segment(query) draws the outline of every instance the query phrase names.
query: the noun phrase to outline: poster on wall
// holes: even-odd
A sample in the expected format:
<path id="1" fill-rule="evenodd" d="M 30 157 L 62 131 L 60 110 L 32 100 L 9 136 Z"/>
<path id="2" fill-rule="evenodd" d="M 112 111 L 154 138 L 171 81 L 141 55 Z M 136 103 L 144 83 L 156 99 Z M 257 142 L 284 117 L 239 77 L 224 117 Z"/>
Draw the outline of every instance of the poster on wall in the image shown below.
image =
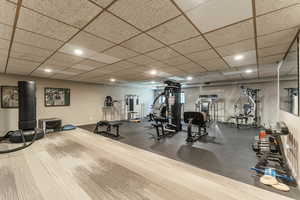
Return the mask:
<path id="1" fill-rule="evenodd" d="M 18 87 L 16 86 L 1 86 L 1 108 L 18 108 Z"/>
<path id="2" fill-rule="evenodd" d="M 57 106 L 70 106 L 70 89 L 66 88 L 45 88 L 44 93 L 45 105 L 46 107 Z"/>

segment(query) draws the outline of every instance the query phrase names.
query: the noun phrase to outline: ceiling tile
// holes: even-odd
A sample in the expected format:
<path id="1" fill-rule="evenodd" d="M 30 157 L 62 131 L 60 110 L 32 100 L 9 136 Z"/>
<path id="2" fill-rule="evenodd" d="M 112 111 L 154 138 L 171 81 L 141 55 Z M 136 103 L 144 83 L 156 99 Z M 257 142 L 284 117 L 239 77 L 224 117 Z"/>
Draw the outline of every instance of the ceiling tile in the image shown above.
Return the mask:
<path id="1" fill-rule="evenodd" d="M 252 0 L 235 1 L 237 0 L 225 0 L 221 1 L 215 0 L 210 0 L 202 3 L 198 5 L 193 9 L 186 12 L 187 15 L 200 30 L 203 33 L 211 31 L 231 24 L 247 19 L 252 17 Z"/>
<path id="2" fill-rule="evenodd" d="M 141 56 L 138 56 L 128 59 L 130 61 L 137 64 L 144 65 L 156 62 L 155 60 L 149 57 L 143 55 L 139 55 Z"/>
<path id="3" fill-rule="evenodd" d="M 73 38 L 69 43 L 69 44 L 80 47 L 88 49 L 95 51 L 100 52 L 104 50 L 113 46 L 114 46 L 114 43 L 108 41 L 95 36 L 90 34 L 86 32 L 81 32 Z"/>
<path id="4" fill-rule="evenodd" d="M 47 58 L 54 52 L 52 51 L 51 51 L 35 47 L 21 44 L 19 43 L 14 42 L 11 50 L 10 57 L 20 59 L 37 62 L 42 62 Z"/>
<path id="5" fill-rule="evenodd" d="M 284 30 L 282 31 L 276 32 L 272 34 L 268 34 L 257 38 L 258 48 L 262 48 L 276 45 L 281 44 L 287 43 L 291 43 L 294 38 L 295 37 L 298 30 L 297 28 L 293 28 L 293 29 Z"/>
<path id="6" fill-rule="evenodd" d="M 14 41 L 17 42 L 24 44 L 33 46 L 45 49 L 54 50 L 58 49 L 63 43 L 62 41 L 57 40 L 50 38 L 42 36 L 41 35 L 26 31 L 20 29 L 16 29 L 15 34 Z"/>
<path id="7" fill-rule="evenodd" d="M 85 59 L 81 61 L 77 64 L 71 67 L 73 68 L 77 69 L 76 68 L 89 71 L 89 70 L 96 68 L 104 67 L 104 66 L 108 64 L 100 62 L 99 62 L 89 59 Z"/>
<path id="8" fill-rule="evenodd" d="M 124 22 L 111 14 L 107 12 L 105 12 L 101 14 L 101 15 L 85 28 L 86 31 L 92 33 L 108 40 L 112 41 L 116 43 L 119 43 L 130 38 L 135 35 L 139 34 L 140 32 L 132 26 Z"/>
<path id="9" fill-rule="evenodd" d="M 49 65 L 46 63 L 45 63 L 40 66 L 39 67 L 36 71 L 41 71 L 39 72 L 46 70 L 44 69 L 48 69 L 53 70 L 49 73 L 50 72 L 46 72 L 53 75 L 55 72 L 64 70 L 65 69 L 69 67 L 58 66 L 54 65 Z"/>
<path id="10" fill-rule="evenodd" d="M 300 15 L 300 11 L 299 13 L 300 8 L 300 4 L 296 5 L 298 6 L 295 6 L 287 8 L 265 15 L 259 17 L 258 16 L 256 20 L 257 28 L 257 34 L 258 36 L 275 32 L 282 30 L 287 29 L 298 26 L 300 25 L 300 20 L 299 22 Z"/>
<path id="11" fill-rule="evenodd" d="M 8 40 L 0 39 L 0 48 L 1 52 L 6 51 L 4 52 L 8 51 L 10 43 L 10 41 Z"/>
<path id="12" fill-rule="evenodd" d="M 90 78 L 99 76 L 107 74 L 111 71 L 108 70 L 108 67 L 107 69 L 103 68 L 99 69 L 98 69 L 82 74 L 79 75 L 75 78 L 81 79 Z"/>
<path id="13" fill-rule="evenodd" d="M 102 7 L 106 7 L 114 1 L 112 0 L 90 0 L 96 3 L 98 5 Z"/>
<path id="14" fill-rule="evenodd" d="M 10 58 L 8 63 L 7 72 L 8 73 L 19 74 L 23 75 L 27 75 L 35 69 L 39 64 L 39 63 L 22 60 L 19 60 L 11 58 Z"/>
<path id="15" fill-rule="evenodd" d="M 70 67 L 80 62 L 83 58 L 76 56 L 74 56 L 67 54 L 59 52 L 56 52 L 53 56 L 44 63 L 46 65 L 52 65 L 66 67 Z"/>
<path id="16" fill-rule="evenodd" d="M 171 44 L 180 41 L 199 35 L 199 33 L 192 25 L 184 16 L 180 16 L 157 27 L 149 31 L 147 33 L 166 44 Z"/>
<path id="17" fill-rule="evenodd" d="M 207 41 L 201 36 L 200 36 L 180 42 L 175 44 L 171 45 L 172 48 L 183 54 L 187 54 L 199 51 L 206 50 L 210 49 L 211 48 Z"/>
<path id="18" fill-rule="evenodd" d="M 22 1 L 22 5 L 32 9 L 43 14 L 64 22 L 66 23 L 80 28 L 87 24 L 90 20 L 98 14 L 102 9 L 87 0 L 64 0 L 60 1 L 46 0 L 26 0 Z"/>
<path id="19" fill-rule="evenodd" d="M 116 58 L 121 60 L 124 59 L 130 58 L 139 55 L 133 51 L 130 50 L 122 47 L 120 46 L 116 46 L 112 48 L 103 52 L 105 54 Z"/>
<path id="20" fill-rule="evenodd" d="M 290 45 L 290 43 L 286 43 L 286 44 L 275 46 L 269 47 L 258 49 L 258 53 L 259 57 L 263 57 L 272 55 L 277 54 L 282 54 L 286 53 Z"/>
<path id="21" fill-rule="evenodd" d="M 11 38 L 12 28 L 13 27 L 8 25 L 2 24 L 0 24 L 0 38 L 10 40 Z"/>
<path id="22" fill-rule="evenodd" d="M 175 56 L 177 57 L 166 59 L 168 60 L 164 60 L 163 62 L 171 66 L 175 66 L 185 64 L 190 62 L 190 60 L 183 56 Z"/>
<path id="23" fill-rule="evenodd" d="M 193 74 L 192 73 L 203 72 L 207 71 L 202 67 L 201 66 L 191 62 L 189 63 L 187 63 L 182 65 L 176 66 L 178 68 L 185 71 L 185 72 L 189 73 Z"/>
<path id="24" fill-rule="evenodd" d="M 0 0 L 0 23 L 11 25 L 13 25 L 16 12 L 16 5 L 5 0 Z"/>
<path id="25" fill-rule="evenodd" d="M 223 70 L 228 68 L 227 64 L 220 58 L 214 58 L 214 59 L 198 61 L 199 64 L 204 67 L 209 71 Z"/>
<path id="26" fill-rule="evenodd" d="M 163 60 L 173 57 L 181 55 L 179 54 L 175 51 L 167 47 L 163 47 L 163 48 L 156 50 L 146 54 L 148 56 L 154 59 L 159 60 Z"/>
<path id="27" fill-rule="evenodd" d="M 157 69 L 161 68 L 170 67 L 166 64 L 161 62 L 157 62 L 159 61 L 152 63 L 144 65 L 149 69 Z"/>
<path id="28" fill-rule="evenodd" d="M 240 42 L 234 43 L 230 45 L 223 46 L 216 49 L 223 57 L 233 55 L 239 54 L 246 51 L 255 50 L 255 43 L 254 39 L 249 39 L 251 40 L 245 40 Z"/>
<path id="29" fill-rule="evenodd" d="M 290 6 L 294 4 L 300 3 L 300 0 L 255 0 L 256 14 L 256 15 L 260 15 L 268 12 L 283 8 L 289 6 Z"/>
<path id="30" fill-rule="evenodd" d="M 162 23 L 176 16 L 180 15 L 179 10 L 168 0 L 131 0 L 130 3 L 126 0 L 119 0 L 109 8 L 110 11 L 129 22 L 142 30 L 146 30 L 152 27 Z"/>
<path id="31" fill-rule="evenodd" d="M 219 56 L 215 51 L 211 49 L 211 50 L 196 52 L 191 54 L 185 55 L 189 58 L 197 62 L 198 61 L 203 60 L 207 60 L 215 58 L 218 58 Z"/>
<path id="32" fill-rule="evenodd" d="M 71 75 L 63 74 L 56 74 L 53 76 L 49 78 L 54 79 L 59 79 L 66 80 L 71 77 L 73 77 Z"/>
<path id="33" fill-rule="evenodd" d="M 252 65 L 256 65 L 257 63 L 256 55 L 256 51 L 254 50 L 251 51 L 239 52 L 239 55 L 243 56 L 243 59 L 239 60 L 237 60 L 235 59 L 235 55 L 233 54 L 229 56 L 224 57 L 224 58 L 228 64 L 232 67 L 248 66 Z"/>
<path id="34" fill-rule="evenodd" d="M 42 71 L 37 70 L 35 71 L 34 72 L 30 74 L 30 76 L 37 77 L 48 78 L 53 75 L 53 73 L 49 73 Z"/>
<path id="35" fill-rule="evenodd" d="M 175 0 L 173 1 L 177 3 L 176 4 L 180 7 L 181 10 L 185 12 L 189 10 L 193 9 L 199 6 L 199 5 L 204 3 L 208 1 L 209 0 Z"/>
<path id="36" fill-rule="evenodd" d="M 78 46 L 67 43 L 58 51 L 63 52 L 72 55 L 74 55 L 78 57 L 91 59 L 96 61 L 105 63 L 110 64 L 116 62 L 118 62 L 120 59 L 110 56 L 106 54 L 97 52 L 86 48 L 81 47 L 83 46 Z M 75 52 L 76 48 L 78 51 L 78 49 L 82 51 L 82 53 L 81 55 L 77 55 Z"/>
<path id="37" fill-rule="evenodd" d="M 63 23 L 61 23 L 57 21 L 44 16 L 25 8 L 22 8 L 18 21 L 17 27 L 37 33 L 60 40 L 66 41 L 78 31 L 78 29 L 74 28 Z"/>
<path id="38" fill-rule="evenodd" d="M 253 21 L 254 20 L 247 20 L 249 21 L 242 22 L 216 31 L 205 34 L 205 36 L 213 46 L 217 47 L 243 40 L 254 38 Z"/>
<path id="39" fill-rule="evenodd" d="M 0 54 L 0 73 L 3 73 L 5 70 L 6 63 L 7 59 L 7 55 L 3 54 Z"/>
<path id="40" fill-rule="evenodd" d="M 149 36 L 145 34 L 141 34 L 129 40 L 124 43 L 122 43 L 122 46 L 133 50 L 138 52 L 143 53 L 153 50 L 163 47 L 163 44 L 153 39 Z"/>
<path id="41" fill-rule="evenodd" d="M 278 55 L 274 55 L 263 57 L 259 57 L 259 64 L 274 64 L 278 62 L 283 59 L 284 54 L 276 54 Z"/>
<path id="42" fill-rule="evenodd" d="M 114 68 L 118 71 L 120 71 L 124 69 L 132 68 L 138 65 L 136 64 L 131 62 L 125 61 L 120 61 L 120 62 L 112 64 L 112 65 L 107 66 L 107 67 L 112 69 L 113 68 Z"/>

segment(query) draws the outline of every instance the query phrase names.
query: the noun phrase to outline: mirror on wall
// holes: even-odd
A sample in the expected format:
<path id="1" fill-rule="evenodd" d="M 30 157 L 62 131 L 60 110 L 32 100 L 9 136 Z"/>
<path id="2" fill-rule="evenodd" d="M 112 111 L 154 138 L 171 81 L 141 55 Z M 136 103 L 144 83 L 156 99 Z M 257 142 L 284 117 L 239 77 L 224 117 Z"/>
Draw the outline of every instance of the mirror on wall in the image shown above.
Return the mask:
<path id="1" fill-rule="evenodd" d="M 288 52 L 281 66 L 279 71 L 280 91 L 280 109 L 295 115 L 299 115 L 299 38 L 296 38 Z"/>

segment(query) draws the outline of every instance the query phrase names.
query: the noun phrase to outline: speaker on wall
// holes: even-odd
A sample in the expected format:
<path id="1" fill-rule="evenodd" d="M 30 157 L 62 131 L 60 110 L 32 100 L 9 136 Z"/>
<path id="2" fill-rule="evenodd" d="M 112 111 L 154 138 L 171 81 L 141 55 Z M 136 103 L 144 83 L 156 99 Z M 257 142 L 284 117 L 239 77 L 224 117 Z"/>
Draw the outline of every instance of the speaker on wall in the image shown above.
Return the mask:
<path id="1" fill-rule="evenodd" d="M 19 97 L 19 129 L 26 130 L 31 130 L 35 129 L 37 125 L 36 118 L 36 85 L 35 81 L 18 81 Z"/>

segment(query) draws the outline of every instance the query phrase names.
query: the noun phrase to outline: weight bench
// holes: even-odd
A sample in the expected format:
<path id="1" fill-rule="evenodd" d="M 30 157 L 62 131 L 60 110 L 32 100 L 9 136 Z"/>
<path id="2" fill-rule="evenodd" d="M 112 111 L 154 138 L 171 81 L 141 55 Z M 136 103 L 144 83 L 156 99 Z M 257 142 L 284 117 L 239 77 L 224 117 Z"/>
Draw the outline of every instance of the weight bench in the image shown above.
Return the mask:
<path id="1" fill-rule="evenodd" d="M 119 126 L 123 124 L 122 123 L 117 121 L 99 121 L 96 126 L 94 130 L 94 133 L 97 134 L 104 134 L 102 133 L 116 137 L 118 137 L 120 136 L 119 131 Z M 100 129 L 103 128 L 107 128 L 103 130 Z M 115 130 L 113 133 L 113 129 Z"/>
<path id="2" fill-rule="evenodd" d="M 187 134 L 187 138 L 186 141 L 189 142 L 194 142 L 198 140 L 203 136 L 207 135 L 208 134 L 206 128 L 206 122 L 204 114 L 200 112 L 184 112 L 184 122 L 188 124 Z M 193 134 L 192 129 L 193 125 L 197 125 L 198 127 L 198 132 L 195 134 Z"/>
<path id="3" fill-rule="evenodd" d="M 155 123 L 151 124 L 156 128 L 157 138 L 157 140 L 161 140 L 160 139 L 165 137 L 174 135 L 176 132 L 176 126 L 171 124 L 168 124 L 168 120 L 166 118 L 162 117 L 156 117 L 155 115 L 154 119 Z"/>

